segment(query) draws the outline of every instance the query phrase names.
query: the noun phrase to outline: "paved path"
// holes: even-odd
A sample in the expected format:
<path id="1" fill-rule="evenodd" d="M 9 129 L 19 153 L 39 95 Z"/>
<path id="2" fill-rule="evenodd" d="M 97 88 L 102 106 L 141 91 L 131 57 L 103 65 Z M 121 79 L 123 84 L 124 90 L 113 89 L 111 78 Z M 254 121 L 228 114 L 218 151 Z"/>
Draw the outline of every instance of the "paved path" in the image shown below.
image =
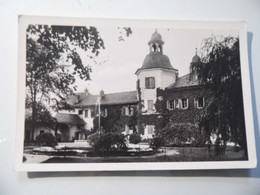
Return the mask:
<path id="1" fill-rule="evenodd" d="M 53 156 L 46 155 L 42 155 L 26 154 L 25 152 L 24 156 L 26 159 L 25 163 L 40 163 L 45 161 L 49 159 L 55 157 Z"/>

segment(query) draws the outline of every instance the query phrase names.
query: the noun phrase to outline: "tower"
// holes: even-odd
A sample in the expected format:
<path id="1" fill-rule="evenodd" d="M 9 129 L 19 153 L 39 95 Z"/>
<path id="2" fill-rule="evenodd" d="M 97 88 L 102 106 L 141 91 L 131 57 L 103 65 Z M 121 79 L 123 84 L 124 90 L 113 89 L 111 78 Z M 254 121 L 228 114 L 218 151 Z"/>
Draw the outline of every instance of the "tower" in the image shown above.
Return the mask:
<path id="1" fill-rule="evenodd" d="M 150 113 L 155 113 L 156 111 L 154 106 L 157 97 L 156 93 L 156 89 L 159 88 L 163 89 L 167 87 L 171 84 L 175 82 L 178 74 L 178 70 L 173 68 L 168 57 L 163 54 L 163 48 L 164 42 L 161 35 L 155 30 L 151 37 L 150 41 L 148 42 L 149 48 L 150 53 L 146 56 L 143 62 L 142 67 L 137 70 L 136 73 L 137 77 L 138 77 L 141 94 L 141 100 L 143 101 L 144 107 L 145 112 Z"/>
<path id="2" fill-rule="evenodd" d="M 190 64 L 190 76 L 192 80 L 197 80 L 197 69 L 196 71 L 197 66 L 201 63 L 201 59 L 198 55 L 197 48 L 196 49 L 195 55 L 194 55 Z"/>

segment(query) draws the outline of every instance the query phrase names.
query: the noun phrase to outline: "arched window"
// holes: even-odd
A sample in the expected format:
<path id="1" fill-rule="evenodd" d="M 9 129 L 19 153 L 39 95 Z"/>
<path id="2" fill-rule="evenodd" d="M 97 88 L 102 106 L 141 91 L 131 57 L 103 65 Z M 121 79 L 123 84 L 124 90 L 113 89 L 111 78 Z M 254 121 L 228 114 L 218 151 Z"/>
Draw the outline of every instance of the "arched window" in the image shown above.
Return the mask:
<path id="1" fill-rule="evenodd" d="M 152 45 L 153 51 L 154 52 L 158 51 L 157 50 L 157 48 L 155 44 Z"/>
<path id="2" fill-rule="evenodd" d="M 159 45 L 159 52 L 162 52 L 162 47 L 163 46 Z"/>

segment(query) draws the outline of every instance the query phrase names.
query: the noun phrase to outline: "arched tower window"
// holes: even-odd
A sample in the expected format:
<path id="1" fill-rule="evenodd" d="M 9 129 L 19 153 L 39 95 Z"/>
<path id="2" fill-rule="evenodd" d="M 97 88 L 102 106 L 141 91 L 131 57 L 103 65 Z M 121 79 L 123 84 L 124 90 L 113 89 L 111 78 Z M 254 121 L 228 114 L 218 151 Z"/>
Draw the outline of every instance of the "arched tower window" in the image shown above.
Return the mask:
<path id="1" fill-rule="evenodd" d="M 157 48 L 155 44 L 153 44 L 152 47 L 152 52 L 156 52 L 157 50 Z"/>
<path id="2" fill-rule="evenodd" d="M 159 45 L 158 48 L 159 48 L 159 52 L 163 53 L 162 52 L 162 45 Z"/>

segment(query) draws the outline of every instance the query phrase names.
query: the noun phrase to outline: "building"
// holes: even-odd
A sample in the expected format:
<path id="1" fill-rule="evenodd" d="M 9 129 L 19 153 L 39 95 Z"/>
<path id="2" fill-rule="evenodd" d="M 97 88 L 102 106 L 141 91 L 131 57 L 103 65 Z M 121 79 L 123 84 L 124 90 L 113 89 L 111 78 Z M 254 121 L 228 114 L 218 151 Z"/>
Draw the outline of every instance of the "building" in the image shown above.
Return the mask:
<path id="1" fill-rule="evenodd" d="M 150 51 L 146 56 L 141 67 L 135 73 L 137 77 L 137 90 L 125 92 L 105 94 L 102 90 L 99 95 L 93 95 L 87 91 L 83 93 L 78 93 L 69 97 L 68 102 L 73 108 L 73 110 L 62 110 L 56 116 L 58 124 L 55 134 L 58 135 L 60 141 L 72 141 L 76 139 L 86 139 L 84 131 L 90 131 L 94 129 L 101 131 L 120 131 L 126 135 L 136 132 L 140 133 L 143 139 L 151 139 L 158 129 L 158 124 L 164 123 L 170 120 L 173 123 L 196 123 L 196 117 L 201 114 L 203 108 L 207 102 L 206 94 L 203 86 L 199 83 L 196 72 L 192 65 L 200 62 L 200 58 L 197 54 L 192 58 L 190 66 L 190 73 L 186 75 L 179 77 L 178 70 L 173 67 L 167 55 L 163 53 L 164 42 L 161 35 L 156 30 L 152 35 L 148 45 Z"/>
<path id="2" fill-rule="evenodd" d="M 203 86 L 199 84 L 196 72 L 197 71 L 192 68 L 194 63 L 200 63 L 200 58 L 197 54 L 192 58 L 191 63 L 190 73 L 179 78 L 178 70 L 173 67 L 167 55 L 163 54 L 163 48 L 164 42 L 161 35 L 156 30 L 152 35 L 148 45 L 150 51 L 145 58 L 142 65 L 135 73 L 137 76 L 137 91 L 133 91 L 117 93 L 106 94 L 102 90 L 99 95 L 93 95 L 88 92 L 84 93 L 78 93 L 67 101 L 75 108 L 74 111 L 63 111 L 63 113 L 73 114 L 77 114 L 86 122 L 85 129 L 90 130 L 94 128 L 95 119 L 98 115 L 99 105 L 100 102 L 100 108 L 101 118 L 100 125 L 103 131 L 112 131 L 111 127 L 102 124 L 102 120 L 107 121 L 114 119 L 109 118 L 116 109 L 120 112 L 116 117 L 116 122 L 120 123 L 124 130 L 120 130 L 125 134 L 130 134 L 136 131 L 137 132 L 141 133 L 143 139 L 148 139 L 152 138 L 156 130 L 156 124 L 162 122 L 164 115 L 155 104 L 163 100 L 164 103 L 171 121 L 177 123 L 194 123 L 196 116 L 200 114 L 207 100 L 205 96 L 205 92 Z M 134 117 L 135 120 L 131 122 Z"/>

